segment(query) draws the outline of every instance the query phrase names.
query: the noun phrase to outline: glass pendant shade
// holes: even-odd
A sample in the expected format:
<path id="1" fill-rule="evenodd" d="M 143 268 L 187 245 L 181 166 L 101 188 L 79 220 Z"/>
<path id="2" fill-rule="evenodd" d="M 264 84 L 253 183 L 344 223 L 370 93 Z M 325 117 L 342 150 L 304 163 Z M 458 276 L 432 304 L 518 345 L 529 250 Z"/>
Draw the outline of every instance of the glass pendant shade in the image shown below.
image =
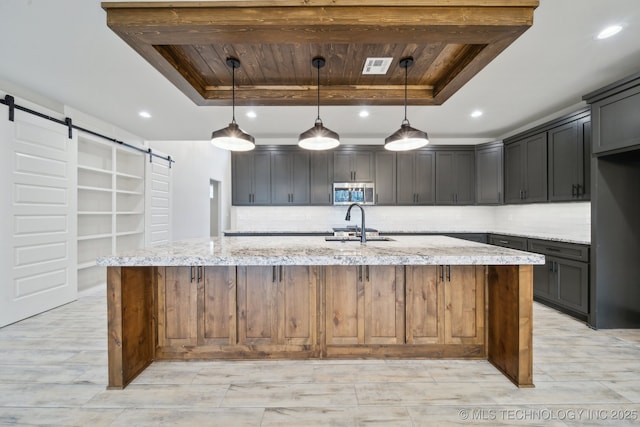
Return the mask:
<path id="1" fill-rule="evenodd" d="M 232 122 L 225 128 L 212 132 L 211 143 L 216 147 L 232 151 L 249 151 L 255 148 L 255 141 L 254 137 L 240 129 L 235 120 L 235 69 L 240 67 L 240 61 L 235 58 L 227 58 L 227 65 L 232 68 Z"/>
<path id="2" fill-rule="evenodd" d="M 335 132 L 323 126 L 322 120 L 320 118 L 320 68 L 325 65 L 325 59 L 321 57 L 317 57 L 312 59 L 312 65 L 318 70 L 317 75 L 317 91 L 318 97 L 317 101 L 318 115 L 316 119 L 314 127 L 313 127 L 299 135 L 298 145 L 302 148 L 310 150 L 325 150 L 335 148 L 340 144 L 339 139 L 339 135 Z"/>
<path id="3" fill-rule="evenodd" d="M 408 68 L 413 62 L 413 57 L 407 57 L 402 59 L 401 58 L 399 65 L 405 69 L 405 79 L 404 108 L 405 116 L 401 126 L 401 128 L 385 139 L 385 149 L 392 151 L 406 151 L 420 148 L 426 146 L 429 142 L 427 133 L 418 129 L 411 127 L 407 117 L 407 84 Z"/>

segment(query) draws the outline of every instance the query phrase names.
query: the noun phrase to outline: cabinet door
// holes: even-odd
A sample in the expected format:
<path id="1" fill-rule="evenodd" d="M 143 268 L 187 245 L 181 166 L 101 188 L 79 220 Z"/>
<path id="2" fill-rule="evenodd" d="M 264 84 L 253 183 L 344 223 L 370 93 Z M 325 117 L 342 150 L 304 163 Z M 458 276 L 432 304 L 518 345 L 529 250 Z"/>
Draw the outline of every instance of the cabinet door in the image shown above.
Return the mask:
<path id="1" fill-rule="evenodd" d="M 325 270 L 325 332 L 327 345 L 364 344 L 364 285 L 361 279 L 362 272 L 359 266 L 327 266 Z"/>
<path id="2" fill-rule="evenodd" d="M 309 173 L 309 153 L 297 151 L 291 154 L 291 204 L 298 205 L 304 205 L 309 204 L 310 200 Z"/>
<path id="3" fill-rule="evenodd" d="M 204 280 L 199 281 L 198 304 L 198 319 L 199 324 L 198 345 L 235 345 L 237 341 L 236 308 L 236 268 L 232 266 L 210 266 L 204 268 Z"/>
<path id="4" fill-rule="evenodd" d="M 348 182 L 353 181 L 352 152 L 336 151 L 334 154 L 334 182 Z"/>
<path id="5" fill-rule="evenodd" d="M 526 175 L 525 180 L 525 202 L 539 202 L 547 200 L 547 134 L 545 132 L 531 137 L 526 140 L 526 162 L 525 171 Z"/>
<path id="6" fill-rule="evenodd" d="M 455 204 L 456 183 L 455 170 L 455 153 L 448 151 L 438 151 L 436 154 L 436 160 L 435 164 L 436 176 L 435 180 L 436 188 L 436 205 L 450 205 Z"/>
<path id="7" fill-rule="evenodd" d="M 317 346 L 317 322 L 316 318 L 317 308 L 317 268 L 312 266 L 281 266 L 277 272 L 278 284 L 278 323 L 278 344 L 288 346 L 296 345 L 309 346 Z"/>
<path id="8" fill-rule="evenodd" d="M 523 191 L 524 189 L 523 174 L 525 151 L 525 145 L 521 142 L 516 142 L 504 146 L 504 155 L 505 159 L 504 168 L 505 202 L 508 203 L 523 203 Z"/>
<path id="9" fill-rule="evenodd" d="M 277 344 L 277 296 L 276 267 L 270 266 L 237 266 L 237 293 L 238 343 L 242 345 L 272 345 Z"/>
<path id="10" fill-rule="evenodd" d="M 232 189 L 233 205 L 248 205 L 252 203 L 254 174 L 253 153 L 243 153 L 239 154 L 233 153 L 233 176 Z"/>
<path id="11" fill-rule="evenodd" d="M 578 183 L 582 184 L 582 180 L 578 178 L 582 168 L 582 154 L 578 139 L 578 127 L 576 121 L 551 129 L 548 133 L 548 158 L 549 200 L 553 201 L 574 200 L 578 197 Z"/>
<path id="12" fill-rule="evenodd" d="M 310 204 L 315 205 L 332 205 L 333 164 L 333 152 L 324 152 L 312 152 L 310 155 Z"/>
<path id="13" fill-rule="evenodd" d="M 396 196 L 398 205 L 410 205 L 416 203 L 416 199 L 415 182 L 416 178 L 415 165 L 415 153 L 404 153 L 400 152 L 396 154 L 397 170 L 397 185 Z"/>
<path id="14" fill-rule="evenodd" d="M 579 262 L 561 259 L 555 259 L 557 282 L 557 302 L 562 305 L 568 308 L 583 314 L 588 314 L 588 299 L 589 277 L 588 264 Z"/>
<path id="15" fill-rule="evenodd" d="M 271 156 L 271 200 L 272 204 L 290 204 L 292 191 L 291 188 L 292 171 L 291 156 L 289 152 L 273 152 Z"/>
<path id="16" fill-rule="evenodd" d="M 359 182 L 374 182 L 375 172 L 374 153 L 370 151 L 357 151 L 353 153 L 352 167 L 354 172 L 354 176 L 353 180 Z"/>
<path id="17" fill-rule="evenodd" d="M 555 265 L 553 260 L 548 257 L 545 265 L 533 265 L 533 290 L 535 298 L 542 298 L 549 301 L 555 301 L 556 297 L 555 296 L 556 292 Z"/>
<path id="18" fill-rule="evenodd" d="M 578 120 L 578 142 L 581 149 L 581 167 L 578 171 L 578 176 L 579 180 L 578 184 L 583 186 L 579 190 L 579 198 L 583 200 L 590 200 L 591 162 L 591 158 L 592 146 L 591 142 L 592 138 L 591 121 L 590 116 L 582 119 Z"/>
<path id="19" fill-rule="evenodd" d="M 502 203 L 503 182 L 503 146 L 479 149 L 476 153 L 476 196 L 477 204 L 498 204 Z"/>
<path id="20" fill-rule="evenodd" d="M 403 344 L 405 339 L 405 313 L 403 277 L 403 268 L 391 266 L 364 266 L 363 280 L 364 284 L 364 305 L 365 309 L 364 316 L 364 344 Z"/>
<path id="21" fill-rule="evenodd" d="M 253 166 L 254 170 L 253 187 L 254 188 L 253 195 L 253 204 L 266 205 L 271 204 L 271 159 L 270 161 L 271 154 L 268 152 L 256 152 L 253 154 L 254 158 Z"/>
<path id="22" fill-rule="evenodd" d="M 474 204 L 475 198 L 475 153 L 472 151 L 455 152 L 454 174 L 455 182 L 455 204 L 460 205 L 467 205 Z"/>
<path id="23" fill-rule="evenodd" d="M 415 183 L 416 203 L 422 205 L 427 205 L 434 204 L 435 200 L 435 156 L 433 152 L 419 152 L 415 152 Z"/>
<path id="24" fill-rule="evenodd" d="M 375 152 L 375 192 L 376 190 L 375 201 L 377 205 L 396 205 L 396 153 L 385 151 Z"/>
<path id="25" fill-rule="evenodd" d="M 484 300 L 485 278 L 485 266 L 480 266 L 466 265 L 462 266 L 440 266 L 445 270 L 441 276 L 443 277 L 445 318 L 444 325 L 444 344 L 481 344 L 485 342 L 484 325 Z"/>
<path id="26" fill-rule="evenodd" d="M 198 277 L 202 277 L 198 272 L 198 267 L 158 267 L 158 347 L 172 347 L 193 346 L 197 345 L 197 295 Z"/>
<path id="27" fill-rule="evenodd" d="M 425 265 L 421 266 L 406 266 L 405 282 L 406 292 L 406 338 L 407 344 L 429 344 L 440 343 L 444 334 L 444 323 L 440 320 L 444 319 L 443 294 L 444 288 L 438 285 L 437 266 Z"/>

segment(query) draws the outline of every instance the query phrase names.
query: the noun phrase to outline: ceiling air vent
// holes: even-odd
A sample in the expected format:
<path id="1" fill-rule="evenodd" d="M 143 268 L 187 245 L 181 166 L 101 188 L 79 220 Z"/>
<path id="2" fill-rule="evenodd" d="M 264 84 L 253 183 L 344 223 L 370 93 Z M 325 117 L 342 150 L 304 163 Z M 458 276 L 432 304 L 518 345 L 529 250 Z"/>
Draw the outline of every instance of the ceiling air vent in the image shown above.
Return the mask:
<path id="1" fill-rule="evenodd" d="M 367 58 L 364 67 L 362 74 L 365 75 L 382 75 L 386 74 L 393 59 L 394 58 L 388 57 L 390 58 Z"/>

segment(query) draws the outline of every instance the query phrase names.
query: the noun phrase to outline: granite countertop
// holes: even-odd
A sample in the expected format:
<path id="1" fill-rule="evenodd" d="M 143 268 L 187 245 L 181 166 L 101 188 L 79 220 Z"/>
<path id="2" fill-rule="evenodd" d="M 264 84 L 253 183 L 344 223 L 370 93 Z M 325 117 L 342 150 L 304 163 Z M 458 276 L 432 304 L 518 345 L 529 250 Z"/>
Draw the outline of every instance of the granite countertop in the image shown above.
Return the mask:
<path id="1" fill-rule="evenodd" d="M 357 241 L 340 242 L 334 241 L 327 241 L 321 236 L 255 236 L 253 237 L 222 237 L 185 240 L 105 257 L 97 258 L 97 264 L 103 266 L 178 266 L 201 265 L 436 265 L 444 264 L 457 265 L 495 265 L 544 264 L 546 258 L 542 255 L 510 249 L 443 236 L 394 236 L 391 241 L 373 241 L 362 244 Z"/>
<path id="2" fill-rule="evenodd" d="M 379 234 L 383 236 L 404 236 L 437 235 L 474 234 L 493 234 L 536 239 L 586 245 L 590 245 L 590 241 L 588 238 L 570 237 L 565 237 L 548 234 L 525 232 L 519 233 L 507 231 L 432 231 L 409 231 L 387 230 L 379 230 Z M 296 231 L 290 230 L 269 231 L 261 230 L 254 231 L 224 230 L 225 236 L 318 236 L 333 235 L 333 230 Z"/>

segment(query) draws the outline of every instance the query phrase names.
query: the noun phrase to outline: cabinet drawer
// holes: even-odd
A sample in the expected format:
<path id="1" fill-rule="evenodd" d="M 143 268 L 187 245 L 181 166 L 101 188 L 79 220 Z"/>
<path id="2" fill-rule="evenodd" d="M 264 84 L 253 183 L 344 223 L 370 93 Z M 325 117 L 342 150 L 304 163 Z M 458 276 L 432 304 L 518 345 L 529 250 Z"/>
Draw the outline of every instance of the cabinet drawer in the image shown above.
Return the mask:
<path id="1" fill-rule="evenodd" d="M 585 262 L 589 262 L 589 246 L 585 245 L 533 239 L 529 239 L 528 244 L 528 250 L 536 253 L 548 255 Z"/>
<path id="2" fill-rule="evenodd" d="M 505 235 L 496 234 L 492 234 L 489 239 L 489 243 L 494 245 L 520 250 L 527 250 L 527 238 Z"/>

